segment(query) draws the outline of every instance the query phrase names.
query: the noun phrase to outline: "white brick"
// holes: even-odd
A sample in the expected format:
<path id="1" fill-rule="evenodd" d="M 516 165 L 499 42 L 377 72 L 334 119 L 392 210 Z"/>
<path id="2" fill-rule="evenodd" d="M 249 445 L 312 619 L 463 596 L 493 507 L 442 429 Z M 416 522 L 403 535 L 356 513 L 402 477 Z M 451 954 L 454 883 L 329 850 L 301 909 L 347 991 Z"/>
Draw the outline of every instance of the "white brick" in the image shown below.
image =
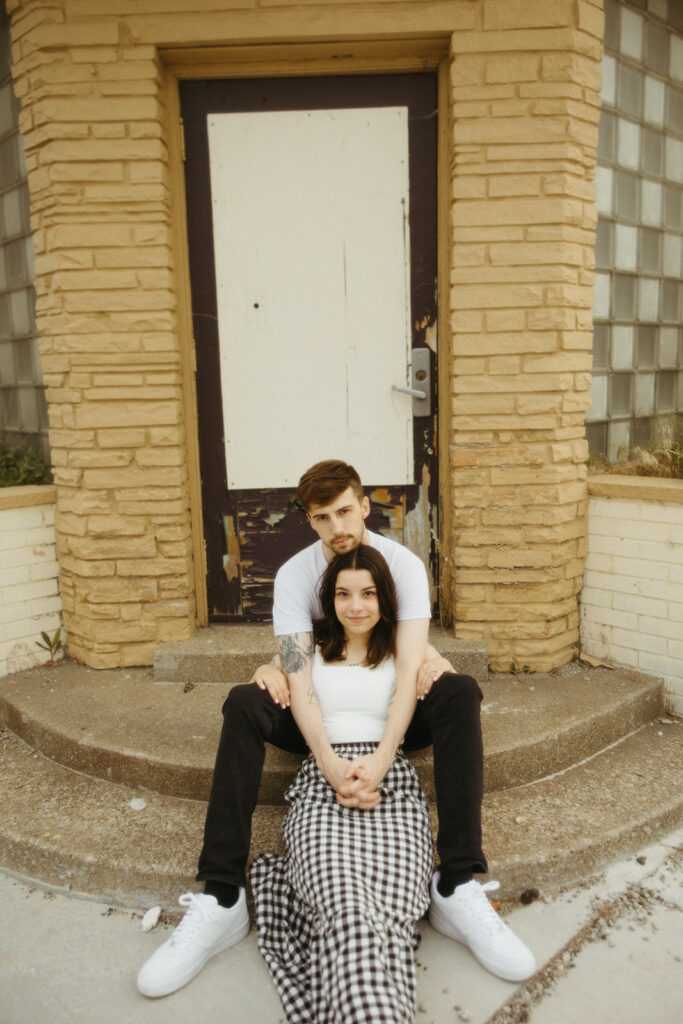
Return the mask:
<path id="1" fill-rule="evenodd" d="M 612 657 L 613 661 L 619 664 L 631 667 L 638 667 L 639 663 L 639 657 L 638 652 L 629 647 L 622 647 L 615 644 L 612 649 Z"/>
<path id="2" fill-rule="evenodd" d="M 15 533 L 25 529 L 24 509 L 5 509 L 0 514 L 0 529 L 4 535 L 11 532 Z"/>
<path id="3" fill-rule="evenodd" d="M 674 526 L 680 526 L 681 522 L 681 505 L 670 503 L 647 503 L 647 516 L 652 522 L 663 523 L 668 523 Z"/>
<path id="4" fill-rule="evenodd" d="M 641 595 L 619 594 L 613 594 L 613 607 L 643 615 L 649 615 L 656 618 L 666 618 L 668 614 L 668 607 L 666 601 L 646 598 Z"/>
<path id="5" fill-rule="evenodd" d="M 640 542 L 640 555 L 644 562 L 656 561 L 666 565 L 676 564 L 680 564 L 681 560 L 681 549 L 668 542 L 661 542 L 659 538 L 659 526 L 654 524 L 650 524 L 651 536 L 656 536 L 657 540 L 646 542 L 644 541 Z M 643 565 L 643 574 L 647 576 L 649 569 L 649 565 Z"/>
<path id="6" fill-rule="evenodd" d="M 42 528 L 46 526 L 45 515 L 46 507 L 38 507 L 22 509 L 23 517 L 23 526 L 26 531 L 38 528 Z"/>
<path id="7" fill-rule="evenodd" d="M 670 565 L 668 568 L 668 579 L 673 583 L 683 583 L 683 565 Z"/>
<path id="8" fill-rule="evenodd" d="M 6 531 L 3 526 L 0 530 L 0 551 L 14 549 L 18 548 L 22 549 L 28 547 L 27 534 L 23 530 Z"/>
<path id="9" fill-rule="evenodd" d="M 20 600 L 23 602 L 30 601 L 44 597 L 48 597 L 58 592 L 58 586 L 57 581 L 54 577 L 53 579 L 39 580 L 22 585 L 20 589 Z"/>
<path id="10" fill-rule="evenodd" d="M 613 607 L 613 595 L 611 591 L 593 587 L 584 583 L 581 595 L 581 606 L 609 607 Z"/>
<path id="11" fill-rule="evenodd" d="M 35 644 L 36 654 L 40 651 L 35 642 L 41 639 L 40 634 L 43 630 L 53 635 L 56 630 L 61 627 L 61 607 L 56 611 L 50 611 L 43 615 L 28 616 L 12 626 L 12 644 L 22 641 L 32 648 Z M 54 602 L 54 598 L 42 599 L 47 602 Z"/>
<path id="12" fill-rule="evenodd" d="M 636 614 L 617 609 L 604 607 L 595 612 L 595 621 L 616 627 L 623 630 L 638 630 L 638 617 Z"/>
<path id="13" fill-rule="evenodd" d="M 630 521 L 620 520 L 615 526 L 615 537 L 636 540 L 651 541 L 655 538 L 657 542 L 666 543 L 669 541 L 671 528 L 668 524 L 658 523 L 655 529 L 651 522 L 646 520 L 634 521 Z"/>
<path id="14" fill-rule="evenodd" d="M 671 684 L 671 689 L 667 691 L 668 702 L 671 708 L 671 712 L 677 715 L 683 717 L 683 687 L 674 690 L 675 684 Z"/>
<path id="15" fill-rule="evenodd" d="M 20 621 L 30 614 L 28 604 L 24 605 L 17 602 L 0 607 L 0 624 L 8 624 Z"/>
<path id="16" fill-rule="evenodd" d="M 642 653 L 638 660 L 638 667 L 643 671 L 656 674 L 657 676 L 675 678 L 677 671 L 680 671 L 680 663 L 671 658 L 665 657 L 650 653 Z"/>
<path id="17" fill-rule="evenodd" d="M 611 573 L 593 572 L 591 580 L 591 584 L 597 588 L 606 589 L 618 592 L 636 594 L 639 592 L 639 580 L 638 576 L 626 577 L 628 576 L 618 576 Z"/>
<path id="18" fill-rule="evenodd" d="M 644 574 L 644 569 L 649 579 L 665 581 L 667 578 L 667 566 L 649 563 L 645 567 L 639 558 L 619 557 L 613 557 L 613 571 L 616 575 L 631 576 L 639 577 Z"/>
<path id="19" fill-rule="evenodd" d="M 679 624 L 662 618 L 653 618 L 642 614 L 638 619 L 638 629 L 640 633 L 660 637 L 666 637 L 677 639 L 681 638 L 681 628 Z"/>
<path id="20" fill-rule="evenodd" d="M 594 620 L 581 622 L 581 637 L 583 642 L 589 641 L 593 645 L 597 643 L 608 647 L 612 641 L 612 632 L 611 627 L 601 624 Z"/>
<path id="21" fill-rule="evenodd" d="M 641 503 L 622 499 L 605 499 L 604 510 L 601 510 L 601 515 L 607 516 L 611 519 L 623 519 L 632 521 L 636 521 L 641 518 Z"/>
<path id="22" fill-rule="evenodd" d="M 674 584 L 670 582 L 663 582 L 659 580 L 642 579 L 640 582 L 640 589 L 643 595 L 666 600 L 672 602 L 679 603 L 683 603 L 683 584 Z"/>
<path id="23" fill-rule="evenodd" d="M 644 633 L 640 633 L 632 641 L 633 645 L 638 651 L 661 655 L 668 655 L 668 642 L 667 638 Z"/>
<path id="24" fill-rule="evenodd" d="M 31 617 L 38 618 L 42 616 L 46 616 L 61 611 L 61 596 L 57 593 L 52 596 L 48 596 L 35 601 L 31 602 Z"/>
<path id="25" fill-rule="evenodd" d="M 614 536 L 614 521 L 609 517 L 593 514 L 589 505 L 589 515 L 588 519 L 589 525 L 589 539 L 592 535 L 599 536 L 597 535 Z"/>
<path id="26" fill-rule="evenodd" d="M 27 565 L 18 565 L 13 567 L 0 569 L 0 602 L 5 603 L 1 590 L 14 585 L 24 583 L 29 581 L 29 571 Z"/>
<path id="27" fill-rule="evenodd" d="M 30 564 L 30 560 L 34 560 L 33 549 L 29 548 L 24 548 L 18 547 L 3 551 L 0 558 L 3 568 L 8 568 L 17 566 Z"/>
<path id="28" fill-rule="evenodd" d="M 57 561 L 51 560 L 42 560 L 34 564 L 27 567 L 32 581 L 57 578 L 59 575 L 59 567 Z"/>
<path id="29" fill-rule="evenodd" d="M 582 630 L 581 639 L 581 645 L 583 652 L 606 662 L 612 657 L 612 649 L 611 644 L 605 643 L 598 637 L 586 637 Z"/>
<path id="30" fill-rule="evenodd" d="M 585 568 L 587 572 L 595 571 L 608 573 L 612 574 L 612 559 L 611 555 L 606 554 L 593 550 L 589 547 L 585 561 Z M 609 540 L 612 538 L 600 538 L 604 540 Z"/>
<path id="31" fill-rule="evenodd" d="M 669 619 L 670 618 L 677 621 L 683 622 L 683 603 L 673 601 L 669 603 L 668 610 Z"/>
<path id="32" fill-rule="evenodd" d="M 683 641 L 680 637 L 680 632 L 678 636 L 668 640 L 668 648 L 667 652 L 670 657 L 675 658 L 679 661 L 679 667 L 678 676 L 683 680 Z"/>
<path id="33" fill-rule="evenodd" d="M 55 545 L 55 531 L 53 527 L 46 526 L 32 530 L 28 535 L 28 545 L 32 547 L 43 545 Z"/>
<path id="34" fill-rule="evenodd" d="M 633 540 L 620 538 L 616 536 L 612 537 L 604 537 L 596 538 L 595 546 L 592 550 L 598 553 L 629 558 L 640 559 L 640 542 Z M 589 544 L 589 552 L 592 547 Z"/>

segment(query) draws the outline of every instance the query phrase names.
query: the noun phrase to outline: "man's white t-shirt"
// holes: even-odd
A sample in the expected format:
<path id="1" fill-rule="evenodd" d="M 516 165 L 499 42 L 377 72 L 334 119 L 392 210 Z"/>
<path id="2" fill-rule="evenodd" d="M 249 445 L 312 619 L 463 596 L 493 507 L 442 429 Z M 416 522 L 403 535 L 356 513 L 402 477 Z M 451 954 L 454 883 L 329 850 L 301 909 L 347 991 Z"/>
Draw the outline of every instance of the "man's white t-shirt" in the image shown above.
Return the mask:
<path id="1" fill-rule="evenodd" d="M 314 621 L 319 621 L 323 616 L 318 590 L 321 578 L 328 564 L 324 556 L 322 541 L 318 540 L 289 559 L 279 570 L 275 578 L 273 614 L 274 632 L 276 636 L 312 631 Z M 366 531 L 367 542 L 385 558 L 393 578 L 397 594 L 398 620 L 431 619 L 431 607 L 428 578 L 424 565 L 416 555 L 400 544 L 381 535 Z"/>

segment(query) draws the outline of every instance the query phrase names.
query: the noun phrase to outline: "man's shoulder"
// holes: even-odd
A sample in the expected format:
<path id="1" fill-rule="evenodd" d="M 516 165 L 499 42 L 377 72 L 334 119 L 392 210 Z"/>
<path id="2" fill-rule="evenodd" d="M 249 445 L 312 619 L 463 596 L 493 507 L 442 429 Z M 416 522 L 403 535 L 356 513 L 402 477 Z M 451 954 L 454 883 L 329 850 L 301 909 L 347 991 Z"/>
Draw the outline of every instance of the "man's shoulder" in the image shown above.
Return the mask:
<path id="1" fill-rule="evenodd" d="M 383 556 L 391 567 L 394 564 L 416 564 L 425 569 L 422 560 L 413 552 L 402 544 L 386 536 L 368 531 L 372 546 L 376 548 Z"/>

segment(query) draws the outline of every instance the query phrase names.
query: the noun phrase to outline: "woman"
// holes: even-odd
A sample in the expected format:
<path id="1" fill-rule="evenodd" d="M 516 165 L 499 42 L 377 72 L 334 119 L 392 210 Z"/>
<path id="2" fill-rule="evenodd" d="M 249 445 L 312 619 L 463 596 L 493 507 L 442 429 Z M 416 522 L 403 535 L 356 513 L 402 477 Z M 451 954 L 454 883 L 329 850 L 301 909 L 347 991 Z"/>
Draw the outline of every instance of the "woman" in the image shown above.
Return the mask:
<path id="1" fill-rule="evenodd" d="M 310 755 L 285 796 L 291 806 L 282 828 L 287 856 L 262 855 L 252 865 L 251 880 L 256 906 L 260 948 L 277 986 L 289 1024 L 408 1024 L 415 1019 L 416 988 L 413 952 L 418 940 L 416 923 L 428 908 L 433 851 L 427 806 L 413 768 L 400 750 L 380 787 L 380 801 L 371 809 L 344 808 Z M 338 755 L 352 762 L 373 751 L 381 738 L 395 683 L 396 598 L 392 578 L 384 558 L 370 546 L 362 545 L 332 560 L 320 584 L 324 619 L 316 625 L 312 678 L 328 737 Z"/>

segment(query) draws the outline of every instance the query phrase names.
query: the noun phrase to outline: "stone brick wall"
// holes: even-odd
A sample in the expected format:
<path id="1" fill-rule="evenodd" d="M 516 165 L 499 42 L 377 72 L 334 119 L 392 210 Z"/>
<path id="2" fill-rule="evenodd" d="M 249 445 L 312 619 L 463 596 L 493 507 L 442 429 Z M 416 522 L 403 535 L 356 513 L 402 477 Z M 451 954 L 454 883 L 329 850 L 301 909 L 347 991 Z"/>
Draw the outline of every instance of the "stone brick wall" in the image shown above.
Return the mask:
<path id="1" fill-rule="evenodd" d="M 581 644 L 584 652 L 596 658 L 629 666 L 664 680 L 674 709 L 683 714 L 683 482 L 645 478 L 597 476 L 590 479 L 588 544 L 581 607 Z"/>
<path id="2" fill-rule="evenodd" d="M 62 624 L 62 608 L 58 582 L 59 568 L 56 552 L 54 523 L 56 492 L 52 485 L 0 488 L 0 677 L 45 663 L 50 654 L 37 646 L 43 630 L 52 637 Z"/>
<path id="3" fill-rule="evenodd" d="M 600 60 L 603 17 L 600 4 L 502 0 L 481 5 L 483 33 L 454 33 L 452 44 L 454 179 L 452 285 L 451 294 L 453 337 L 451 492 L 455 515 L 456 635 L 487 640 L 492 668 L 525 667 L 544 670 L 569 661 L 578 641 L 577 595 L 581 586 L 585 548 L 586 508 L 584 414 L 589 402 L 592 335 L 593 244 L 596 221 L 593 180 L 599 114 Z"/>
<path id="4" fill-rule="evenodd" d="M 16 89 L 23 108 L 20 124 L 24 137 L 32 204 L 36 258 L 37 312 L 55 480 L 58 490 L 56 526 L 65 617 L 71 654 L 95 667 L 149 663 L 158 639 L 188 636 L 194 627 L 189 507 L 171 240 L 170 206 L 161 73 L 155 46 L 134 44 L 124 23 L 104 13 L 118 4 L 90 3 L 91 17 L 71 16 L 73 4 L 8 3 L 12 19 Z"/>
<path id="5" fill-rule="evenodd" d="M 188 453 L 195 431 L 183 401 L 179 297 L 187 291 L 173 256 L 174 196 L 169 156 L 162 55 L 174 48 L 210 46 L 212 54 L 236 44 L 408 39 L 422 35 L 442 40 L 452 62 L 449 99 L 453 147 L 449 176 L 441 183 L 451 207 L 450 284 L 440 284 L 453 329 L 450 368 L 450 413 L 440 441 L 450 451 L 450 478 L 440 483 L 454 511 L 454 534 L 443 543 L 448 606 L 454 606 L 457 636 L 486 640 L 493 668 L 548 668 L 568 660 L 576 648 L 586 522 L 584 416 L 590 382 L 594 165 L 597 133 L 602 17 L 600 0 L 344 0 L 145 0 L 10 0 L 15 78 L 27 159 L 36 255 L 37 313 L 58 498 L 56 528 L 70 653 L 96 667 L 150 663 L 157 640 L 185 636 L 195 627 L 194 560 L 202 557 L 191 536 L 200 511 L 189 502 Z"/>

